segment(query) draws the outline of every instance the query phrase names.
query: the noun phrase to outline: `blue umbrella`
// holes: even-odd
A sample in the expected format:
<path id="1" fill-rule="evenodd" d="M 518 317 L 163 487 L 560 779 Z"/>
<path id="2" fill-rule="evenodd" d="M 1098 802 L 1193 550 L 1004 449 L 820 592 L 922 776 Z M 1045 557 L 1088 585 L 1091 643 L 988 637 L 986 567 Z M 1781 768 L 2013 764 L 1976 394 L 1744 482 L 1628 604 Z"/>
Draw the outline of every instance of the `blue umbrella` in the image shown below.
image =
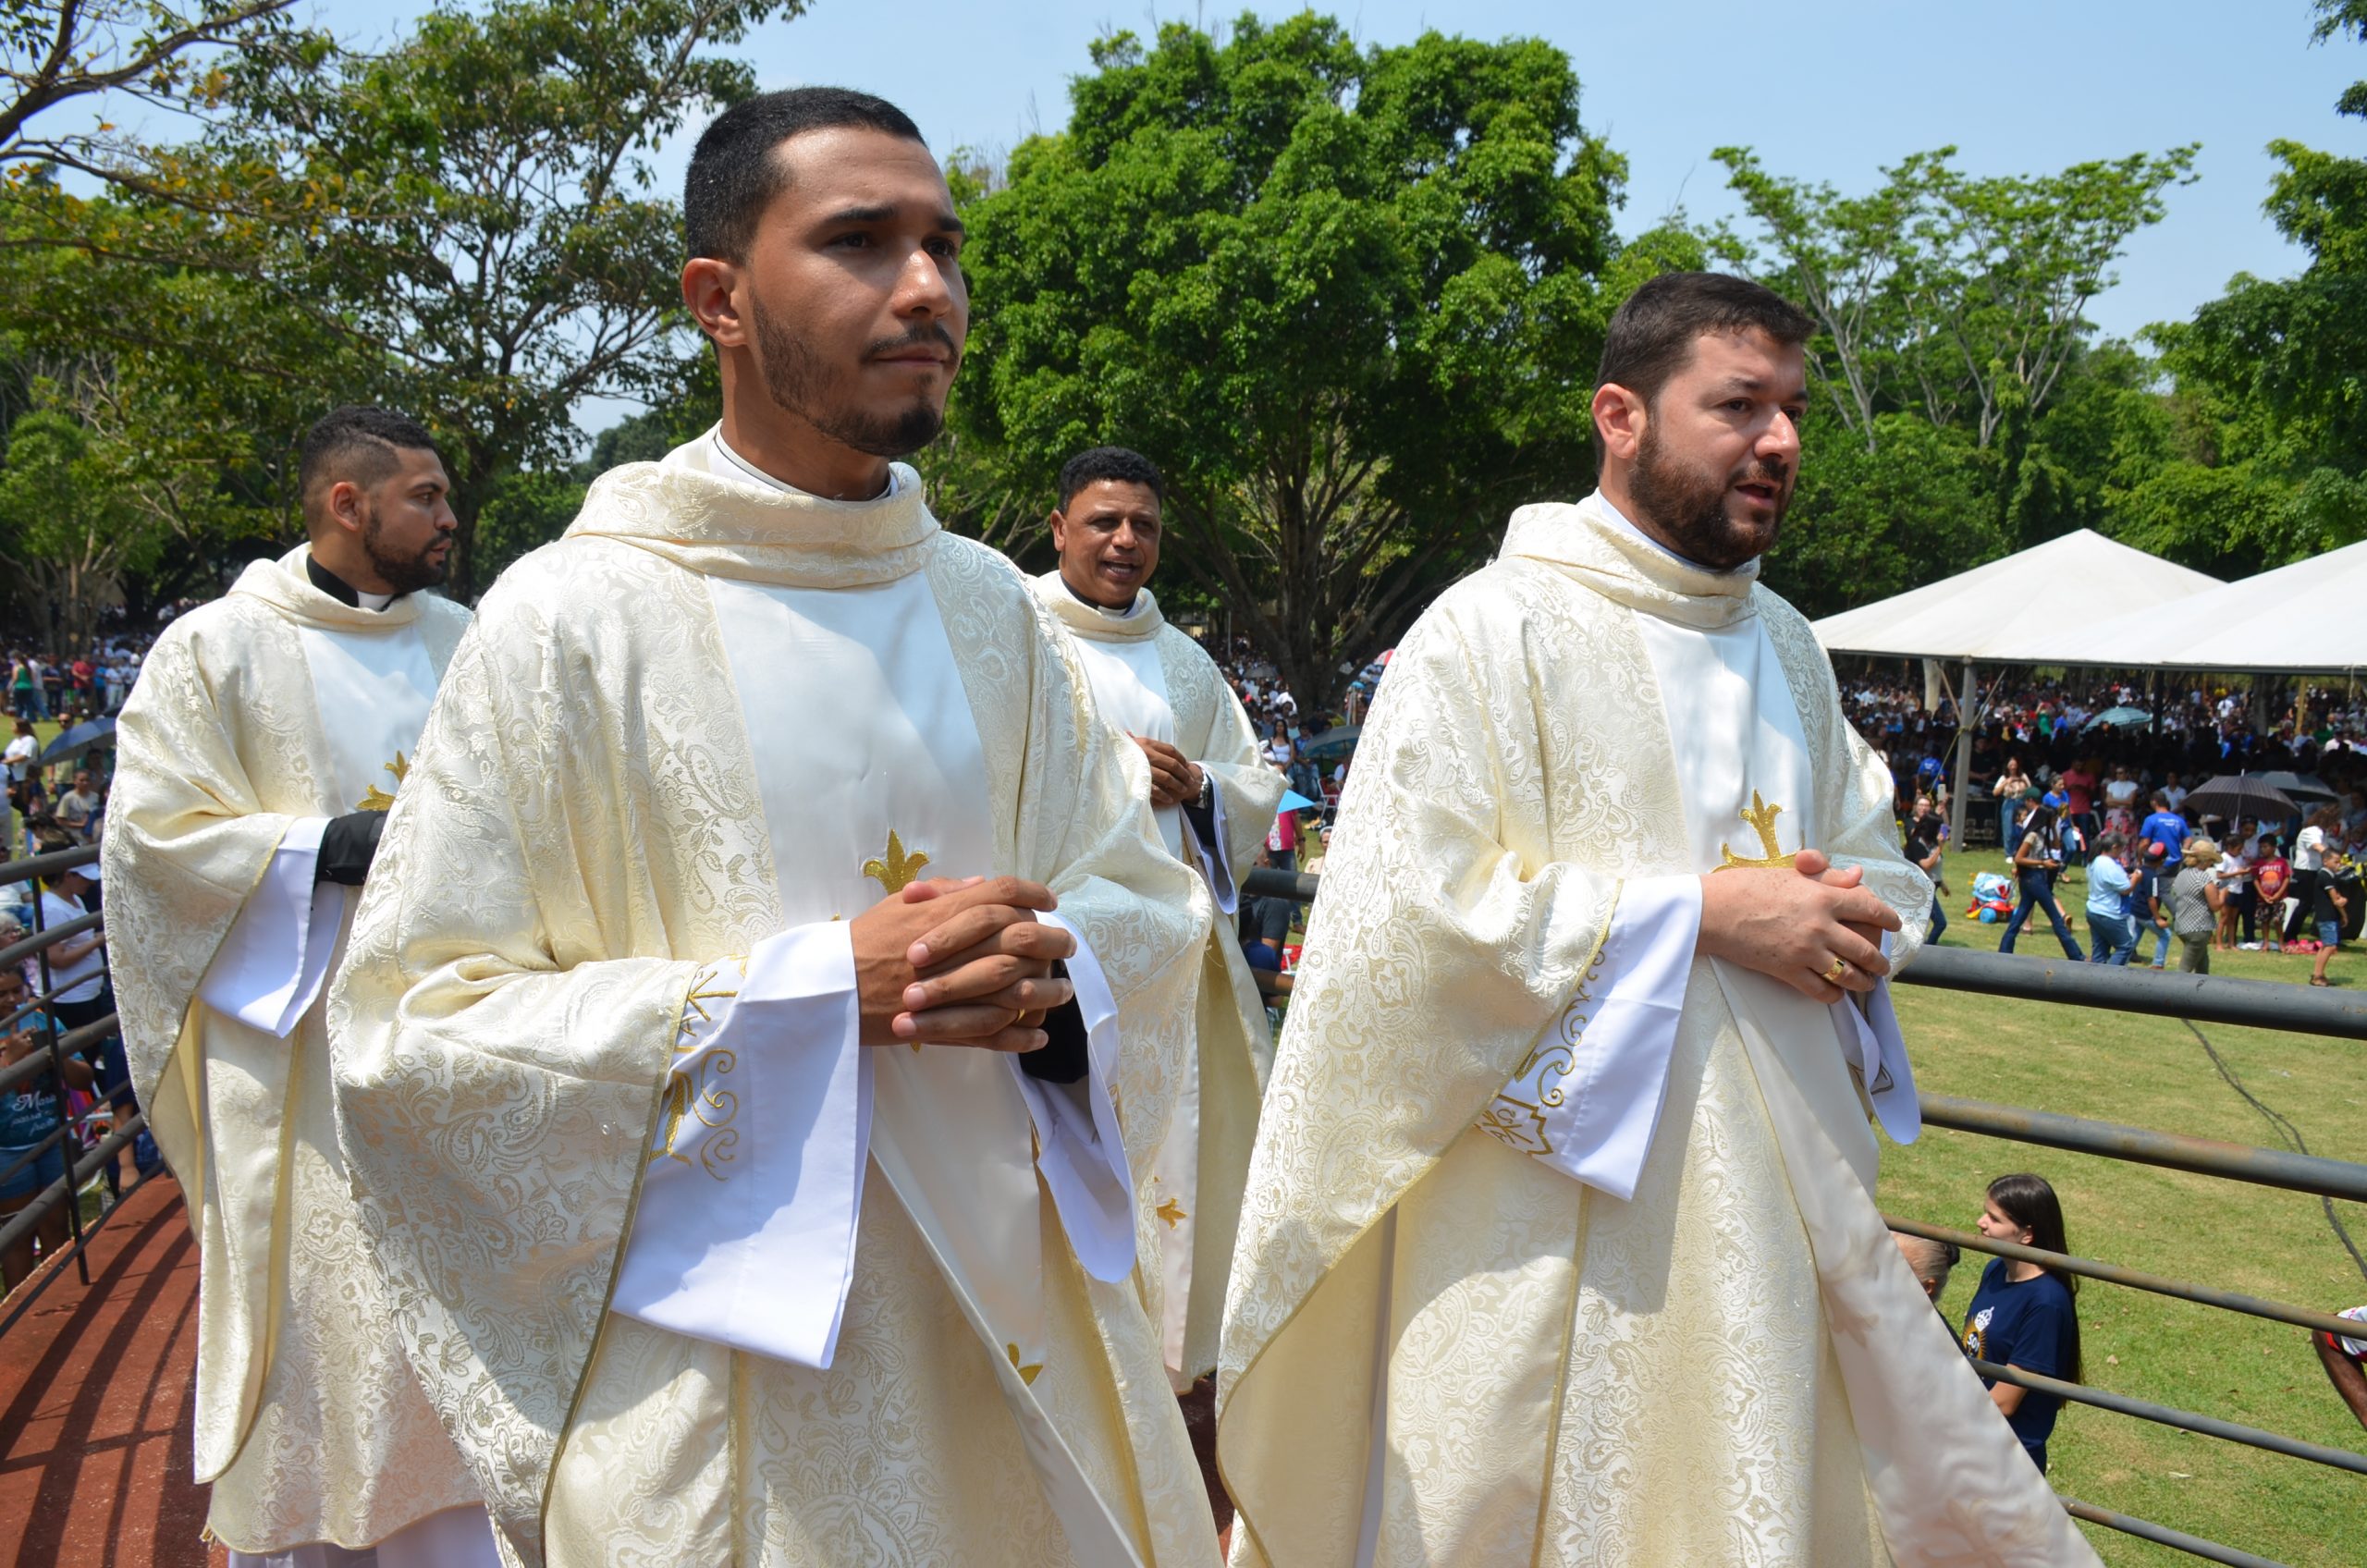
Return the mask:
<path id="1" fill-rule="evenodd" d="M 1286 790 L 1277 808 L 1277 816 L 1298 811 L 1318 809 L 1318 803 L 1294 791 Z"/>
<path id="2" fill-rule="evenodd" d="M 45 766 L 80 759 L 92 749 L 114 747 L 117 723 L 113 717 L 104 717 L 67 729 L 53 741 L 38 759 L 39 766 Z"/>

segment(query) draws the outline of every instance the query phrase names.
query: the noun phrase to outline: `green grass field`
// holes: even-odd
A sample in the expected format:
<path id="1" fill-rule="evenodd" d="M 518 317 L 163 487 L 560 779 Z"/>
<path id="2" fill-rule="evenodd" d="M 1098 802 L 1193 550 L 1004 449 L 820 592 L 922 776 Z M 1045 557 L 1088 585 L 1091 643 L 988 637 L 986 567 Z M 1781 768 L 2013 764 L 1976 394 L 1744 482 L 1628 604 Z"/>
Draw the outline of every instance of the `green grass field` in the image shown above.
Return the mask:
<path id="1" fill-rule="evenodd" d="M 1891 1213 L 1970 1231 L 1987 1180 L 2006 1170 L 2035 1170 L 2058 1189 L 2075 1253 L 2332 1311 L 2367 1301 L 2367 1283 L 2315 1198 L 1933 1129 L 1911 1147 L 1884 1147 L 1881 1201 Z M 1899 986 L 1895 994 L 1921 1088 L 2256 1145 L 2281 1146 L 2278 1131 L 2221 1078 L 2194 1033 L 2178 1022 Z M 2063 1493 L 2303 1568 L 2353 1568 L 2367 1562 L 2367 1478 L 2077 1405 L 2066 1407 L 2050 1447 L 2053 1482 Z M 2338 1401 L 2300 1329 L 2092 1281 L 2079 1294 L 2087 1381 L 2101 1388 L 2367 1454 L 2367 1434 Z M 2312 1154 L 2367 1160 L 2367 1044 L 2206 1024 L 2202 1030 L 2246 1088 L 2297 1126 Z M 1961 918 L 1975 871 L 2004 869 L 1998 853 L 1950 855 L 1947 945 L 1994 951 L 2003 928 Z M 2089 1525 L 2089 1537 L 2114 1568 L 2193 1563 L 2196 1558 Z M 2214 955 L 2214 973 L 2305 983 L 2309 958 L 2240 953 Z M 1968 1253 L 1943 1303 L 1951 1323 L 1960 1323 L 1985 1256 Z M 2347 949 L 2330 966 L 2336 985 L 2367 987 L 2367 954 Z M 2356 1244 L 2367 1252 L 2367 1205 L 2334 1206 Z M 2084 950 L 2083 886 L 2066 885 L 2062 900 Z M 2020 952 L 2062 956 L 2042 924 L 2017 940 Z"/>

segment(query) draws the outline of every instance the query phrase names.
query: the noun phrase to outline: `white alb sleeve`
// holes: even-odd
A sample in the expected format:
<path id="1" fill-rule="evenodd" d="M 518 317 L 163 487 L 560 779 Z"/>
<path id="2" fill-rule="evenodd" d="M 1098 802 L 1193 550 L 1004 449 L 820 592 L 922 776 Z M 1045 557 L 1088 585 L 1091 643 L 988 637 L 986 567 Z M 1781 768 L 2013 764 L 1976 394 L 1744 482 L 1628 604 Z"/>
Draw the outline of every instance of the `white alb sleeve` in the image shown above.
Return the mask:
<path id="1" fill-rule="evenodd" d="M 280 1038 L 288 1035 L 318 999 L 325 982 L 347 899 L 342 886 L 316 881 L 319 848 L 328 817 L 294 818 L 253 891 L 249 895 L 201 982 L 198 996 L 208 1008 Z"/>
<path id="2" fill-rule="evenodd" d="M 1683 875 L 1631 879 L 1624 883 L 1600 954 L 1570 1005 L 1546 1032 L 1489 1114 L 1487 1125 L 1494 1133 L 1507 1115 L 1526 1122 L 1527 1152 L 1560 1171 L 1624 1200 L 1632 1199 L 1665 1098 L 1668 1072 L 1699 930 L 1702 892 L 1698 876 Z"/>
<path id="3" fill-rule="evenodd" d="M 1078 1261 L 1092 1278 L 1108 1283 L 1125 1280 L 1135 1262 L 1134 1184 L 1118 1118 L 1110 1093 L 1120 1045 L 1118 1010 L 1105 974 L 1083 934 L 1056 913 L 1041 916 L 1075 937 L 1077 951 L 1065 962 L 1087 1033 L 1089 1069 L 1087 1079 L 1073 1091 L 1025 1075 L 1015 1054 L 1007 1060 L 1026 1104 L 1039 1146 L 1036 1162 Z"/>
<path id="4" fill-rule="evenodd" d="M 1230 864 L 1224 789 L 1210 777 L 1211 823 L 1215 843 L 1203 844 L 1188 813 L 1180 813 L 1184 844 L 1196 868 L 1200 870 L 1219 913 L 1229 917 L 1238 913 L 1238 893 L 1235 876 Z"/>
<path id="5" fill-rule="evenodd" d="M 859 1042 L 859 1011 L 850 924 L 840 921 L 800 925 L 759 942 L 747 959 L 711 966 L 691 986 L 613 1301 L 614 1310 L 662 1329 L 773 1358 L 827 1370 L 834 1354 L 852 1275 L 869 1138 L 872 1095 L 870 1067 Z"/>
<path id="6" fill-rule="evenodd" d="M 1888 977 L 1883 977 L 1869 994 L 1847 994 L 1829 1006 L 1844 1057 L 1884 1131 L 1898 1144 L 1913 1144 L 1921 1131 L 1919 1105 L 1910 1061 L 1890 995 Z M 1886 959 L 1892 953 L 1892 934 L 1884 933 L 1882 945 Z"/>

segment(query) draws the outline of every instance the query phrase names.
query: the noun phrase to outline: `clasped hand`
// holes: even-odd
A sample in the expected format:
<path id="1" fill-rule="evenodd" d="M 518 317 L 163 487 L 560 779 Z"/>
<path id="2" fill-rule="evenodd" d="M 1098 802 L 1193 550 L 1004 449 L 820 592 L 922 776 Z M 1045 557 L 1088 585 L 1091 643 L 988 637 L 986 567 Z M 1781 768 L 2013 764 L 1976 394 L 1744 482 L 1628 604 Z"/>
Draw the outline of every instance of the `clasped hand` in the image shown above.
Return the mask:
<path id="1" fill-rule="evenodd" d="M 851 924 L 862 1045 L 955 1045 L 1024 1053 L 1044 1045 L 1047 1035 L 1037 1026 L 1046 1011 L 1065 1004 L 1073 994 L 1070 982 L 1051 975 L 1052 964 L 1075 951 L 1073 937 L 1036 917 L 1057 907 L 1051 890 L 1038 883 L 1006 877 L 917 881 L 855 917 Z"/>
<path id="2" fill-rule="evenodd" d="M 1840 999 L 1846 991 L 1870 992 L 1891 968 L 1881 949 L 1881 933 L 1902 928 L 1897 913 L 1864 886 L 1860 868 L 1835 869 L 1822 852 L 1803 850 L 1792 868 L 1737 868 L 1704 875 L 1701 922 L 1696 950 L 1777 978 L 1813 999 L 1827 1003 Z"/>
<path id="3" fill-rule="evenodd" d="M 1199 768 L 1172 744 L 1140 735 L 1129 736 L 1144 753 L 1151 769 L 1151 802 L 1155 808 L 1165 808 L 1196 801 L 1202 792 L 1203 783 Z"/>

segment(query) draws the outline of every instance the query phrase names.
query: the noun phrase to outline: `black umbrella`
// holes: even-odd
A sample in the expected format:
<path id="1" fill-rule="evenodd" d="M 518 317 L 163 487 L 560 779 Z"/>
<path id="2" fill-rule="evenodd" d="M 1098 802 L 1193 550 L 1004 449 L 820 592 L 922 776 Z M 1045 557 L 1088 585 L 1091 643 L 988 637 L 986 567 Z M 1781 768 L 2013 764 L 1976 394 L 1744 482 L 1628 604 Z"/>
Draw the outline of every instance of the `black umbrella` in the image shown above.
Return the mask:
<path id="1" fill-rule="evenodd" d="M 112 749 L 115 745 L 116 719 L 105 717 L 77 726 L 64 731 L 50 743 L 38 759 L 39 766 L 45 766 L 80 759 L 92 750 L 100 748 Z"/>
<path id="2" fill-rule="evenodd" d="M 2287 793 L 2255 776 L 2222 776 L 2189 792 L 2183 802 L 2182 813 L 2191 820 L 2210 815 L 2232 823 L 2244 816 L 2281 822 L 2294 815 L 2300 809 Z"/>

